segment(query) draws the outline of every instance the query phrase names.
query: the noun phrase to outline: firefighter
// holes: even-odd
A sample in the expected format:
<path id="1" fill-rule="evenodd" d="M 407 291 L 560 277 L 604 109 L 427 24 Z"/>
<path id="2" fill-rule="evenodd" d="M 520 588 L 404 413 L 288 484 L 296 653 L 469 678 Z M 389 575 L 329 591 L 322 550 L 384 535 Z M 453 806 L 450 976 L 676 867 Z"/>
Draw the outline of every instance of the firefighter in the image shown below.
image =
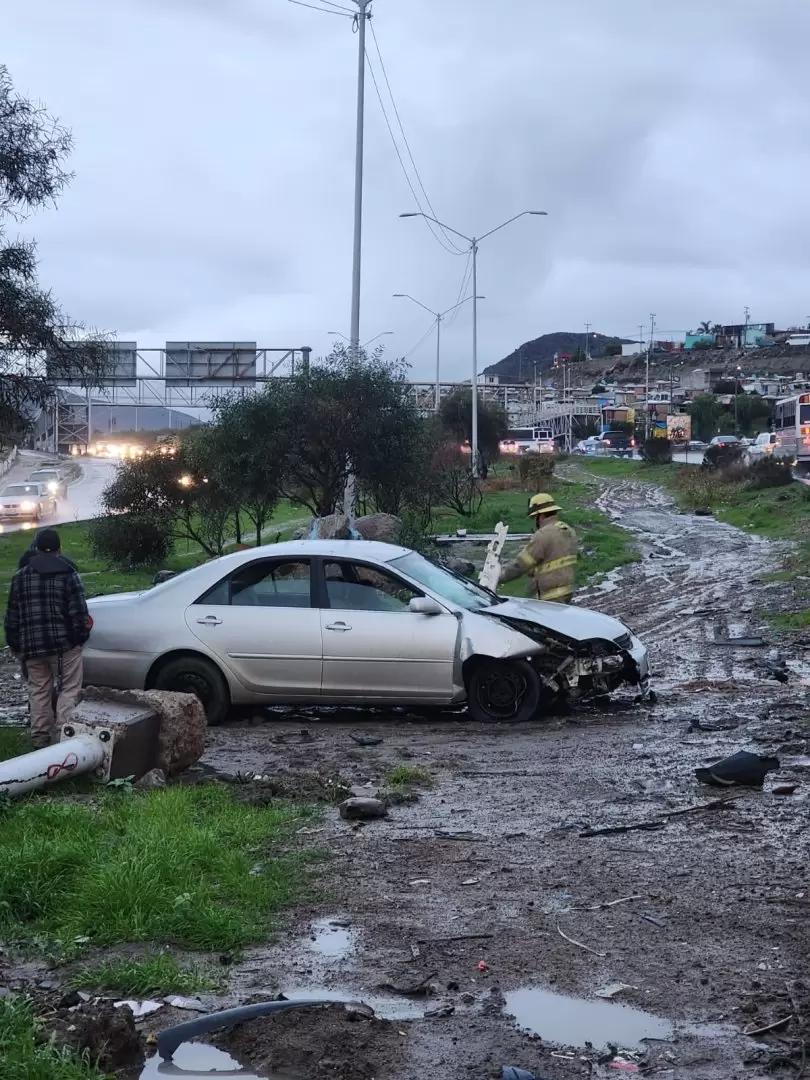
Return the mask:
<path id="1" fill-rule="evenodd" d="M 528 515 L 534 519 L 536 534 L 520 553 L 515 561 L 502 570 L 499 585 L 530 573 L 533 580 L 532 593 L 537 599 L 559 603 L 570 603 L 573 595 L 576 565 L 578 560 L 578 542 L 574 530 L 556 517 L 561 510 L 550 494 L 538 493 L 529 500 Z"/>

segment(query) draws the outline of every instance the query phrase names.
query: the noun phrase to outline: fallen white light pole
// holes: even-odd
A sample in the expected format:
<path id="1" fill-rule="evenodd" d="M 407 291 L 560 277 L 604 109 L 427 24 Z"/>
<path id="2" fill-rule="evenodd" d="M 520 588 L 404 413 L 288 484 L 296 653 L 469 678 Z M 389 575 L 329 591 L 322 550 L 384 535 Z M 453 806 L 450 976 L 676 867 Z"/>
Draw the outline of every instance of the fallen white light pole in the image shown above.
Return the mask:
<path id="1" fill-rule="evenodd" d="M 4 792 L 13 797 L 43 789 L 61 780 L 89 773 L 104 772 L 105 761 L 109 762 L 110 750 L 108 733 L 106 744 L 100 737 L 90 734 L 82 734 L 47 747 L 0 763 L 0 794 Z"/>

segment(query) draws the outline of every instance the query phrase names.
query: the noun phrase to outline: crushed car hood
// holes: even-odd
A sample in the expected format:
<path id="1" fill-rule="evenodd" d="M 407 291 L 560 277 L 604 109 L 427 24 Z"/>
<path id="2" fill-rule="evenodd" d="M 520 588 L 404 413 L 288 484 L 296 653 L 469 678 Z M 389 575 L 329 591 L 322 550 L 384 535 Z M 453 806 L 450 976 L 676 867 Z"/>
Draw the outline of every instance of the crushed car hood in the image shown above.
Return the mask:
<path id="1" fill-rule="evenodd" d="M 486 611 L 495 617 L 534 623 L 556 633 L 577 641 L 600 639 L 613 641 L 629 632 L 618 619 L 584 608 L 540 601 L 515 599 L 509 600 Z"/>

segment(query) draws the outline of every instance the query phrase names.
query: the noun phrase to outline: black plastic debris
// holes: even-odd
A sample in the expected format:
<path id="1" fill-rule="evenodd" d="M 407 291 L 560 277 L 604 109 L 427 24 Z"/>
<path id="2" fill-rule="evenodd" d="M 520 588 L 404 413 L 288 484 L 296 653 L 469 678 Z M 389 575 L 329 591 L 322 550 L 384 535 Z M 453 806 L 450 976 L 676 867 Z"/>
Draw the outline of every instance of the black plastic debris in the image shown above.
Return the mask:
<path id="1" fill-rule="evenodd" d="M 745 751 L 741 751 L 708 767 L 695 768 L 695 774 L 699 782 L 719 787 L 739 786 L 762 787 L 767 773 L 780 769 L 779 758 L 758 755 Z"/>
<path id="2" fill-rule="evenodd" d="M 720 646 L 747 648 L 760 648 L 765 646 L 766 642 L 764 638 L 759 636 L 741 636 L 737 637 L 714 638 L 713 644 Z"/>
<path id="3" fill-rule="evenodd" d="M 531 1072 L 517 1067 L 504 1066 L 502 1073 L 502 1080 L 542 1080 L 542 1078 Z"/>

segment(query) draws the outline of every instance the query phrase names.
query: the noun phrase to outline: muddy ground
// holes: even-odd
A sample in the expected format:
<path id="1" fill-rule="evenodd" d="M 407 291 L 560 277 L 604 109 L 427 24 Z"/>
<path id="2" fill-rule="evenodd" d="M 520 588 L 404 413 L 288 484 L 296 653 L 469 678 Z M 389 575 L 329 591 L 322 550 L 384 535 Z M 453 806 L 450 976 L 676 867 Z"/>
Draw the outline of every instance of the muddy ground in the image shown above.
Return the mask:
<path id="1" fill-rule="evenodd" d="M 326 852 L 317 900 L 295 912 L 272 943 L 249 952 L 230 972 L 227 998 L 203 998 L 210 1007 L 277 994 L 364 1000 L 375 1007 L 379 1021 L 332 1010 L 254 1022 L 216 1041 L 257 1072 L 339 1080 L 467 1080 L 500 1075 L 501 1065 L 520 1066 L 550 1080 L 643 1073 L 685 1080 L 728 1080 L 799 1076 L 810 1001 L 804 988 L 810 932 L 808 815 L 810 811 L 810 637 L 775 644 L 764 613 L 795 604 L 791 585 L 762 580 L 781 565 L 787 549 L 706 518 L 679 514 L 659 489 L 627 483 L 608 486 L 601 499 L 604 510 L 636 534 L 644 559 L 580 595 L 578 602 L 621 617 L 649 645 L 659 701 L 653 708 L 622 701 L 521 727 L 481 727 L 460 715 L 441 717 L 280 710 L 211 731 L 204 764 L 233 779 L 283 774 L 340 776 L 360 794 L 377 792 L 387 771 L 401 764 L 429 766 L 436 782 L 414 802 L 393 806 L 387 818 L 360 825 L 342 821 L 334 807 L 298 836 Z M 676 813 L 730 793 L 697 785 L 693 769 L 741 749 L 779 756 L 781 769 L 722 808 Z M 764 648 L 717 645 L 718 637 L 763 634 Z M 646 823 L 654 827 L 589 837 L 583 831 Z M 765 662 L 787 660 L 788 682 L 778 682 Z M 598 1063 L 609 1043 L 631 1053 Z M 263 784 L 243 784 L 241 797 L 261 796 Z M 783 1025 L 761 1036 L 743 1034 L 782 1021 Z M 377 745 L 361 746 L 351 736 L 382 739 Z M 784 784 L 798 785 L 791 796 L 773 793 Z"/>

